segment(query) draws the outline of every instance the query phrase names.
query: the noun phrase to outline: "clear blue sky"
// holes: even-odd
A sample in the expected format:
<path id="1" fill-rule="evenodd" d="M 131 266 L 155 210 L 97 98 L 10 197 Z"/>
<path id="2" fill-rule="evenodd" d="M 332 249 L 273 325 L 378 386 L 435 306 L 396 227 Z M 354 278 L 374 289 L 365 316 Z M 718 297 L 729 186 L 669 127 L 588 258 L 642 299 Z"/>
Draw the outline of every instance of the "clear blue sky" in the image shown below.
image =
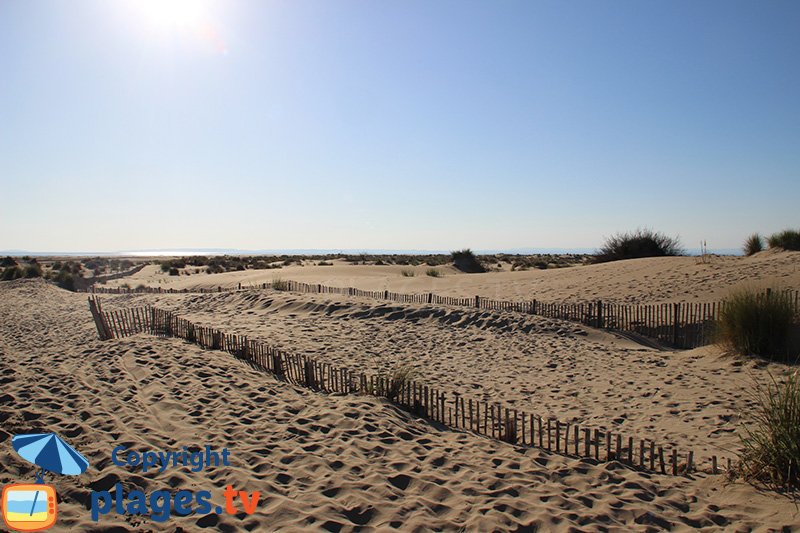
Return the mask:
<path id="1" fill-rule="evenodd" d="M 426 249 L 544 247 L 596 247 L 611 233 L 646 226 L 680 237 L 690 249 L 706 238 L 710 248 L 738 248 L 748 234 L 800 226 L 800 1 L 303 1 L 61 1 L 0 0 L 0 249 L 99 251 L 187 247 L 268 248 Z"/>

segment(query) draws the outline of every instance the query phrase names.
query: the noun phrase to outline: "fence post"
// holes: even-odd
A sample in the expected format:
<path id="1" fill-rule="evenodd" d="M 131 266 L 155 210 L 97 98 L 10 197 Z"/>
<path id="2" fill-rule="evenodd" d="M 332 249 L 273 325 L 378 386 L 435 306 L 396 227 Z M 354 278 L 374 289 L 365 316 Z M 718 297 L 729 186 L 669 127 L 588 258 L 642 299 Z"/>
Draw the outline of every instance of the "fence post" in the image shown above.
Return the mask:
<path id="1" fill-rule="evenodd" d="M 603 308 L 602 301 L 598 299 L 597 304 L 597 323 L 596 327 L 602 329 L 604 325 L 603 314 Z"/>
<path id="2" fill-rule="evenodd" d="M 475 297 L 475 307 L 478 308 L 480 307 L 480 297 L 481 296 L 477 295 Z"/>
<path id="3" fill-rule="evenodd" d="M 680 304 L 681 303 L 673 303 L 673 345 L 678 346 L 679 330 Z"/>

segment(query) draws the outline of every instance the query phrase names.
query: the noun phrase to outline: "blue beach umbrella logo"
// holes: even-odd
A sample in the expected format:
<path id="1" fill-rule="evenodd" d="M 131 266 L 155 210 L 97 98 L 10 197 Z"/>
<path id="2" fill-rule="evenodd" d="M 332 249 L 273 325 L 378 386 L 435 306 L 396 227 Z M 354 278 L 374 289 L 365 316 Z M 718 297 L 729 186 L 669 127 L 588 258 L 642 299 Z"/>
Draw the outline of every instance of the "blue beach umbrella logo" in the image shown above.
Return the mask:
<path id="1" fill-rule="evenodd" d="M 11 484 L 4 487 L 0 499 L 0 510 L 7 527 L 19 531 L 41 531 L 53 527 L 57 518 L 57 495 L 54 487 L 45 484 L 44 477 L 46 471 L 64 475 L 78 475 L 87 470 L 90 462 L 57 435 L 53 433 L 16 435 L 12 439 L 12 446 L 19 456 L 40 468 L 36 475 L 36 484 Z"/>
<path id="2" fill-rule="evenodd" d="M 55 433 L 46 433 L 44 434 L 31 434 L 17 435 L 12 438 L 12 445 L 14 449 L 23 459 L 42 468 L 36 475 L 36 483 L 44 483 L 44 475 L 47 471 L 65 475 L 81 475 L 89 466 L 88 460 L 75 450 Z"/>

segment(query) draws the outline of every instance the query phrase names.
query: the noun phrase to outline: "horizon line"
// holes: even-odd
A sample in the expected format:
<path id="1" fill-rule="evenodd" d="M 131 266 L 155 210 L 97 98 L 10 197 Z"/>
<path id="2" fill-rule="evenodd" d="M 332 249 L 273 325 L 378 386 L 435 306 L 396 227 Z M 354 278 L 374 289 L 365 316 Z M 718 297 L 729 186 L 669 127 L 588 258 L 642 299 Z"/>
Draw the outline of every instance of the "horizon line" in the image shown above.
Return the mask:
<path id="1" fill-rule="evenodd" d="M 0 250 L 0 254 L 14 257 L 23 256 L 68 256 L 72 257 L 105 256 L 120 257 L 131 256 L 138 257 L 161 256 L 240 255 L 335 255 L 339 254 L 358 255 L 450 255 L 453 250 L 398 249 L 328 248 L 262 249 L 213 248 L 153 248 L 110 251 L 35 251 L 16 249 Z M 570 248 L 544 247 L 519 247 L 517 248 L 477 249 L 472 251 L 478 255 L 495 255 L 499 254 L 518 255 L 564 255 L 568 254 L 579 255 L 595 255 L 599 248 L 580 247 Z M 742 255 L 741 249 L 737 248 L 706 249 L 706 254 L 729 255 Z M 687 256 L 703 255 L 701 248 L 690 248 L 685 250 Z"/>

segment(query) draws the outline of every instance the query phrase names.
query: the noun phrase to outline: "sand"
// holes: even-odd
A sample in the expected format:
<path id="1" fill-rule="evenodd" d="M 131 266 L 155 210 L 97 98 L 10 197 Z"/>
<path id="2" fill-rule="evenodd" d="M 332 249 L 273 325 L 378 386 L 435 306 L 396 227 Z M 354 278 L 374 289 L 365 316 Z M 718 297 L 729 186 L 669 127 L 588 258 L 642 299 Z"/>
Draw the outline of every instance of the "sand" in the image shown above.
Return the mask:
<path id="1" fill-rule="evenodd" d="M 351 265 L 337 260 L 333 266 L 292 266 L 271 270 L 253 270 L 216 274 L 168 275 L 152 264 L 130 278 L 109 282 L 108 286 L 118 286 L 125 283 L 135 288 L 140 284 L 173 288 L 230 287 L 264 283 L 276 278 L 343 287 L 351 286 L 366 290 L 389 290 L 395 292 L 420 293 L 433 291 L 438 294 L 459 297 L 471 297 L 477 295 L 488 298 L 521 301 L 536 299 L 543 301 L 588 301 L 600 299 L 607 302 L 649 304 L 679 302 L 713 302 L 722 300 L 732 288 L 753 283 L 800 288 L 800 252 L 772 251 L 759 252 L 752 257 L 710 256 L 705 262 L 698 257 L 649 258 L 601 264 L 542 270 L 510 271 L 492 272 L 480 274 L 462 274 L 451 266 L 435 267 L 443 276 L 435 279 L 424 274 L 429 267 Z M 414 277 L 403 277 L 403 270 L 415 272 Z M 197 268 L 189 267 L 182 271 L 194 273 Z"/>
<path id="2" fill-rule="evenodd" d="M 50 477 L 61 498 L 57 531 L 116 526 L 128 531 L 227 530 L 309 530 L 622 531 L 688 530 L 763 531 L 800 528 L 800 510 L 787 498 L 702 472 L 686 478 L 636 472 L 618 463 L 597 463 L 510 445 L 426 422 L 375 398 L 319 394 L 295 387 L 252 369 L 226 353 L 202 350 L 186 342 L 143 335 L 103 342 L 98 340 L 83 295 L 66 292 L 37 279 L 0 283 L 0 484 L 33 480 L 32 468 L 10 449 L 10 434 L 56 430 L 88 458 L 92 466 L 82 477 Z M 205 295 L 127 295 L 102 297 L 107 309 L 145 303 L 179 311 L 186 318 L 355 368 L 373 369 L 412 363 L 422 381 L 450 390 L 465 389 L 476 398 L 492 398 L 539 413 L 625 431 L 694 448 L 699 456 L 737 447 L 740 412 L 749 410 L 745 392 L 747 384 L 791 369 L 728 356 L 713 347 L 681 352 L 659 351 L 589 328 L 542 318 L 350 299 L 258 291 Z M 174 517 L 161 525 L 139 516 L 104 515 L 96 525 L 86 508 L 90 492 L 109 488 L 119 481 L 129 490 L 207 489 L 218 502 L 226 484 L 263 494 L 255 514 Z M 207 444 L 231 449 L 232 466 L 195 473 L 177 467 L 157 475 L 112 465 L 111 448 L 120 443 L 141 451 Z"/>

